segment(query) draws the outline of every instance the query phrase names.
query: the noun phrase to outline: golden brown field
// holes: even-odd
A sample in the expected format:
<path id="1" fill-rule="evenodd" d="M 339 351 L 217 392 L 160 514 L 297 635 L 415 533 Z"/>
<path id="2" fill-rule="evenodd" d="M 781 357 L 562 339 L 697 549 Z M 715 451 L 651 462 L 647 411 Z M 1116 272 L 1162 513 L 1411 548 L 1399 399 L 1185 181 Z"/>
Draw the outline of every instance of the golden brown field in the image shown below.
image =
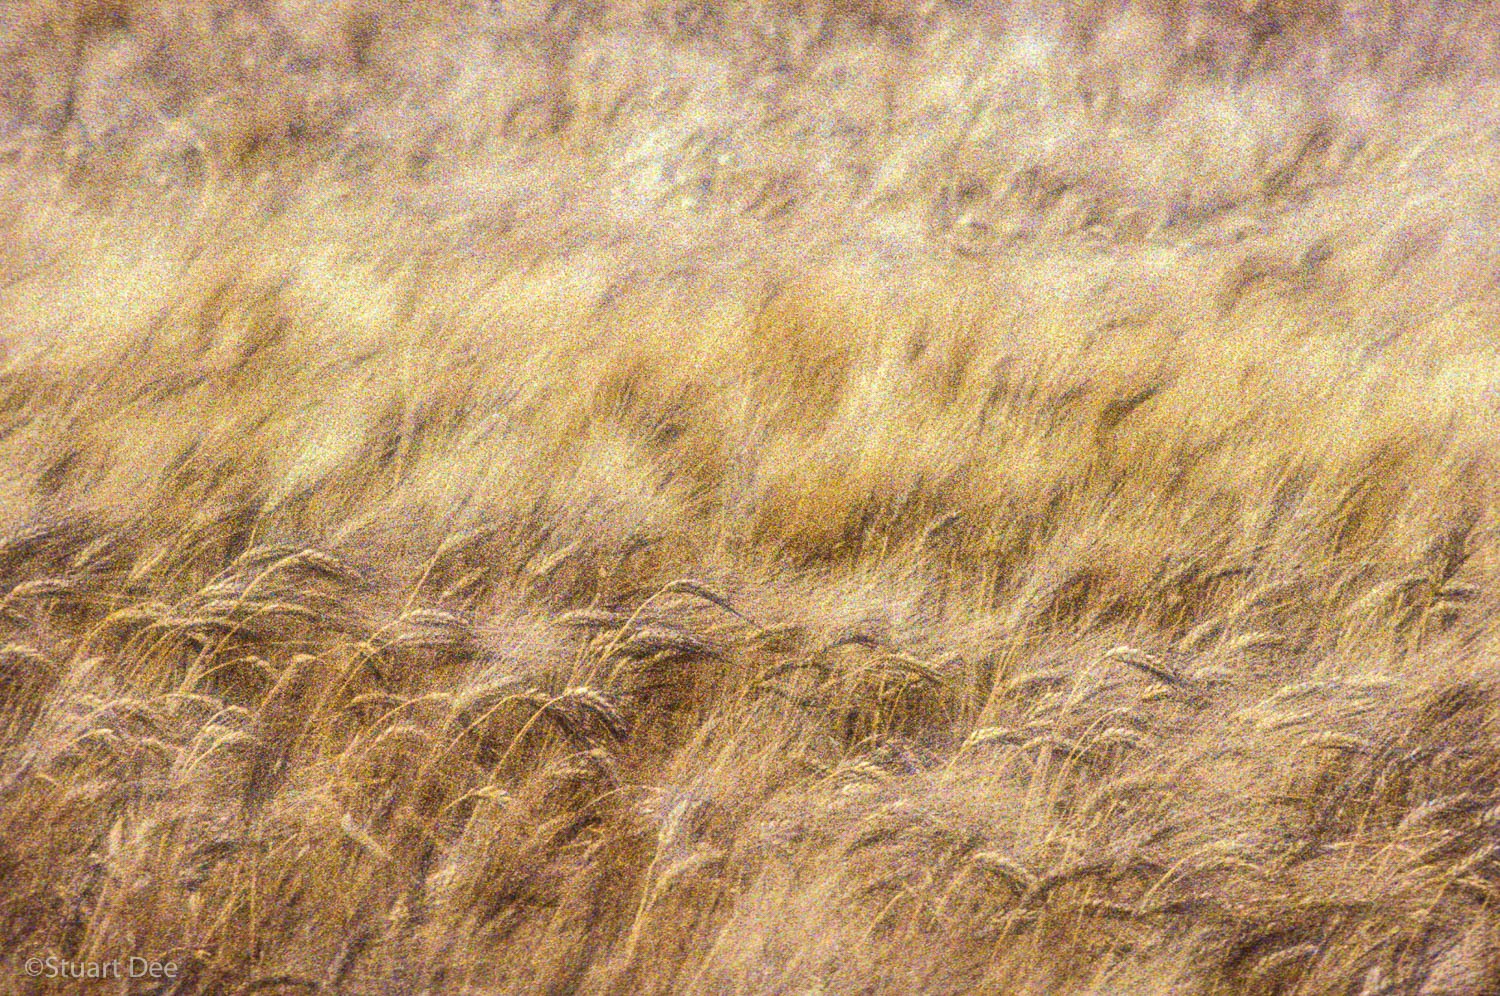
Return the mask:
<path id="1" fill-rule="evenodd" d="M 0 993 L 898 996 L 1483 996 L 1500 992 L 1500 520 L 1500 13 L 1486 3 L 1178 0 L 1056 5 L 1005 0 L 521 0 L 510 2 L 12 0 L 0 6 Z M 175 965 L 175 977 L 130 979 L 131 957 Z M 116 962 L 124 978 L 66 978 Z"/>

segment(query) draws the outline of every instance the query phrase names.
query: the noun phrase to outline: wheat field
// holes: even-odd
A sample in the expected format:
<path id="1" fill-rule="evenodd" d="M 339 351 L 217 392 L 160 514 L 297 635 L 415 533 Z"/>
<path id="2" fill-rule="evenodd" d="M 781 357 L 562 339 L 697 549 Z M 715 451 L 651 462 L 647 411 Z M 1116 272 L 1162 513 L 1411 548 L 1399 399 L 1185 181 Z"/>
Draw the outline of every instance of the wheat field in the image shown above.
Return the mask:
<path id="1" fill-rule="evenodd" d="M 1500 992 L 1500 519 L 1500 16 L 1489 4 L 1431 0 L 1151 0 L 1057 5 L 1009 0 L 330 0 L 12 0 L 0 16 L 0 675 L 0 993 L 849 996 L 1481 996 Z"/>

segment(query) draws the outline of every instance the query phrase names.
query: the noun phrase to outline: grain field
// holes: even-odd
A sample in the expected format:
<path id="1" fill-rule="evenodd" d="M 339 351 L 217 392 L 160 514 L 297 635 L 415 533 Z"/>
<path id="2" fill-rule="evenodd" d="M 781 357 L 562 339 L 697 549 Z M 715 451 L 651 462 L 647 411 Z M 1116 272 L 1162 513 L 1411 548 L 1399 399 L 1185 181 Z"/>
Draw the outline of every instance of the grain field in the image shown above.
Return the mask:
<path id="1" fill-rule="evenodd" d="M 1153 0 L 1051 4 L 1011 0 L 12 0 L 0 20 L 0 993 L 186 996 L 1486 996 L 1500 991 L 1500 13 L 1466 0 Z"/>

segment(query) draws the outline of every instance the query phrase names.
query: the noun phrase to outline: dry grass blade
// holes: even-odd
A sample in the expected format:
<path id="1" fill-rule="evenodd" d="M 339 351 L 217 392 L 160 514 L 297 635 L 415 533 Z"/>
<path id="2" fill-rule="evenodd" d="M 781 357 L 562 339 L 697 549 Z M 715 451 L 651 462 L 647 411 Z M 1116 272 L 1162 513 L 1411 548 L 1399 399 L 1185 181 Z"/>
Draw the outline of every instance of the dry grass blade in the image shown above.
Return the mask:
<path id="1" fill-rule="evenodd" d="M 1131 906 L 1125 904 L 1096 899 L 1087 899 L 1061 907 L 1057 912 L 1127 923 L 1139 922 L 1144 917 Z"/>
<path id="2" fill-rule="evenodd" d="M 967 751 L 984 747 L 999 746 L 1021 746 L 1030 738 L 1021 731 L 1007 727 L 984 727 L 972 731 L 965 739 L 963 749 Z"/>
<path id="3" fill-rule="evenodd" d="M 372 638 L 373 645 L 382 650 L 398 649 L 447 651 L 467 656 L 476 653 L 480 644 L 469 620 L 454 613 L 429 609 L 416 609 L 405 612 Z"/>
<path id="4" fill-rule="evenodd" d="M 1119 748 L 1147 749 L 1144 737 L 1139 731 L 1123 727 L 1110 727 L 1088 738 L 1087 745 L 1090 749 L 1103 750 Z"/>
<path id="5" fill-rule="evenodd" d="M 1254 631 L 1243 634 L 1231 641 L 1226 648 L 1231 653 L 1252 653 L 1256 651 L 1282 648 L 1286 642 L 1284 637 L 1275 633 Z"/>
<path id="6" fill-rule="evenodd" d="M 580 556 L 585 549 L 583 541 L 576 541 L 525 567 L 527 572 L 534 580 L 543 581 L 551 578 L 566 564 Z"/>
<path id="7" fill-rule="evenodd" d="M 1322 952 L 1320 946 L 1312 943 L 1304 943 L 1277 951 L 1256 960 L 1249 970 L 1248 977 L 1252 982 L 1261 983 L 1293 966 L 1301 966 L 1305 969 L 1305 964 Z"/>
<path id="8" fill-rule="evenodd" d="M 623 741 L 629 734 L 629 725 L 620 709 L 607 694 L 597 689 L 582 686 L 567 689 L 556 701 L 557 705 L 564 707 L 571 706 L 592 717 L 617 741 Z"/>
<path id="9" fill-rule="evenodd" d="M 291 566 L 311 574 L 360 588 L 373 587 L 363 571 L 331 553 L 313 548 L 303 548 L 293 556 Z"/>
<path id="10" fill-rule="evenodd" d="M 1316 735 L 1304 741 L 1304 745 L 1313 749 L 1332 750 L 1351 754 L 1368 755 L 1375 753 L 1375 745 L 1363 738 L 1335 731 L 1328 731 Z"/>
<path id="11" fill-rule="evenodd" d="M 949 681 L 931 664 L 903 654 L 893 654 L 882 658 L 880 663 L 884 668 L 913 677 L 937 687 L 945 687 Z"/>
<path id="12" fill-rule="evenodd" d="M 0 667 L 12 678 L 22 673 L 26 673 L 54 678 L 62 674 L 63 666 L 59 663 L 53 661 L 34 647 L 23 643 L 11 642 L 0 646 Z"/>
<path id="13" fill-rule="evenodd" d="M 1403 817 L 1397 827 L 1398 833 L 1410 832 L 1428 823 L 1439 821 L 1446 817 L 1456 813 L 1476 813 L 1485 809 L 1489 806 L 1488 800 L 1467 791 L 1451 795 L 1431 799 L 1412 809 Z"/>
<path id="14" fill-rule="evenodd" d="M 653 625 L 641 629 L 615 644 L 613 653 L 625 658 L 642 659 L 664 654 L 677 656 L 722 659 L 722 653 L 706 640 L 695 635 L 663 625 Z"/>
<path id="15" fill-rule="evenodd" d="M 661 589 L 660 594 L 690 594 L 714 604 L 725 611 L 754 625 L 759 625 L 749 617 L 734 608 L 728 597 L 710 587 L 704 582 L 692 579 L 678 579 L 669 583 Z"/>
<path id="16" fill-rule="evenodd" d="M 1021 898 L 1022 905 L 1035 906 L 1043 903 L 1052 892 L 1065 885 L 1085 879 L 1109 876 L 1115 872 L 1115 862 L 1106 860 L 1080 862 L 1037 877 L 1031 886 Z"/>
<path id="17" fill-rule="evenodd" d="M 1199 691 L 1198 685 L 1169 664 L 1162 657 L 1125 645 L 1121 645 L 1108 650 L 1104 655 L 1105 660 L 1125 664 L 1171 686 L 1193 691 Z"/>
<path id="18" fill-rule="evenodd" d="M 435 742 L 432 734 L 423 728 L 409 724 L 405 725 L 387 727 L 369 744 L 368 751 L 373 754 L 385 749 L 395 748 L 399 751 L 411 751 L 418 754 L 425 754 L 433 748 Z"/>
<path id="19" fill-rule="evenodd" d="M 819 660 L 806 660 L 794 661 L 779 665 L 765 672 L 759 679 L 762 683 L 770 682 L 777 678 L 803 670 L 815 671 L 819 677 L 826 680 L 834 675 L 834 669 L 827 664 Z"/>
<path id="20" fill-rule="evenodd" d="M 513 795 L 505 789 L 494 785 L 485 785 L 475 789 L 471 790 L 456 799 L 446 807 L 445 811 L 456 809 L 463 804 L 475 800 L 481 800 L 490 803 L 499 809 L 510 805 L 513 801 Z"/>
<path id="21" fill-rule="evenodd" d="M 1076 679 L 1076 674 L 1067 668 L 1053 668 L 1021 675 L 1010 681 L 1005 687 L 1006 694 L 1016 698 L 1030 698 L 1044 692 L 1052 691 L 1070 683 Z"/>
<path id="22" fill-rule="evenodd" d="M 1500 855 L 1500 846 L 1492 842 L 1486 842 L 1473 853 L 1455 865 L 1448 874 L 1453 881 L 1462 880 L 1486 867 L 1484 866 L 1494 864 Z"/>
<path id="23" fill-rule="evenodd" d="M 360 694 L 349 700 L 342 708 L 343 712 L 359 715 L 366 718 L 390 712 L 406 703 L 407 699 L 386 691 L 374 691 Z"/>
<path id="24" fill-rule="evenodd" d="M 857 646 L 872 650 L 892 650 L 889 637 L 876 629 L 858 627 L 836 636 L 818 650 L 818 654 L 824 655 L 846 646 Z"/>
<path id="25" fill-rule="evenodd" d="M 187 628 L 207 628 L 230 627 L 259 621 L 273 623 L 279 620 L 298 620 L 308 622 L 318 622 L 324 618 L 323 613 L 312 607 L 298 603 L 281 601 L 252 601 L 240 599 L 217 599 L 197 607 L 194 615 L 183 621 Z"/>
<path id="26" fill-rule="evenodd" d="M 297 547 L 282 545 L 262 545 L 247 549 L 233 560 L 220 577 L 227 577 L 236 573 L 257 573 L 275 565 L 289 562 L 297 556 Z"/>
<path id="27" fill-rule="evenodd" d="M 81 583 L 78 579 L 66 578 L 45 578 L 25 582 L 14 587 L 5 597 L 7 601 L 13 599 L 23 600 L 28 599 L 55 598 L 78 593 Z"/>
<path id="28" fill-rule="evenodd" d="M 365 830 L 357 825 L 352 815 L 346 812 L 341 815 L 338 822 L 338 827 L 345 837 L 357 845 L 359 849 L 383 865 L 391 865 L 394 859 L 390 852 Z"/>
<path id="29" fill-rule="evenodd" d="M 569 611 L 558 616 L 555 621 L 559 625 L 567 628 L 578 629 L 593 633 L 621 630 L 631 618 L 629 614 L 598 608 L 584 608 Z"/>
<path id="30" fill-rule="evenodd" d="M 970 859 L 973 864 L 996 876 L 1008 886 L 1017 897 L 1033 893 L 1039 882 L 1037 877 L 1017 861 L 999 851 L 986 850 L 973 852 Z"/>

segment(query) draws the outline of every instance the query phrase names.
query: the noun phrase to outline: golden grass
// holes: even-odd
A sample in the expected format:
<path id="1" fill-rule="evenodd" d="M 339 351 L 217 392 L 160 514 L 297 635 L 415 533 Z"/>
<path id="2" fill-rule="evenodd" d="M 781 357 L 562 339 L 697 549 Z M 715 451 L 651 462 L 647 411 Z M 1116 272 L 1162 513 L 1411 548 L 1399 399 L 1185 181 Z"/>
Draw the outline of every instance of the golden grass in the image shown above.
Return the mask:
<path id="1" fill-rule="evenodd" d="M 1496 992 L 1500 737 L 1495 618 L 1497 464 L 1495 74 L 1500 21 L 1482 4 L 1084 3 L 1055 14 L 1008 2 L 210 3 L 26 1 L 5 16 L 0 248 L 0 990 L 62 993 L 97 984 L 27 976 L 27 958 L 173 960 L 180 973 L 161 993 L 1184 994 L 1466 994 Z"/>

